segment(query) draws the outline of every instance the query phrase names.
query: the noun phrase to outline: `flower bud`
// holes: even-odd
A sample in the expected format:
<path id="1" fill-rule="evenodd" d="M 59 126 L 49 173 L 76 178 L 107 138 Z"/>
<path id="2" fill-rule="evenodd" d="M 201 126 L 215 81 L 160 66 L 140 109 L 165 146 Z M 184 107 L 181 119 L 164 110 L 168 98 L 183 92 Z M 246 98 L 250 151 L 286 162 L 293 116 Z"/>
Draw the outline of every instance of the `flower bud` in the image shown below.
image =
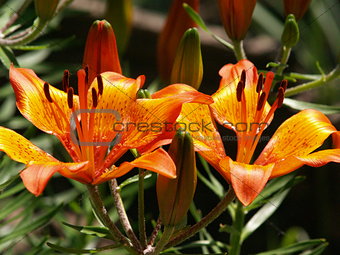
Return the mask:
<path id="1" fill-rule="evenodd" d="M 256 0 L 219 0 L 219 7 L 221 19 L 228 37 L 232 40 L 243 40 L 246 34 L 251 22 L 253 12 L 256 4 Z"/>
<path id="2" fill-rule="evenodd" d="M 40 20 L 45 21 L 47 21 L 53 18 L 54 15 L 58 5 L 59 0 L 35 0 L 35 7 L 36 13 Z"/>
<path id="3" fill-rule="evenodd" d="M 119 57 L 117 49 L 115 35 L 113 30 L 110 24 L 105 20 L 100 21 L 96 20 L 92 25 L 89 31 L 86 42 L 83 60 L 83 67 L 84 69 L 87 65 L 89 69 L 89 82 L 91 83 L 96 76 L 101 73 L 107 71 L 122 73 L 120 65 Z"/>
<path id="4" fill-rule="evenodd" d="M 189 85 L 197 89 L 200 87 L 202 81 L 203 75 L 203 64 L 202 60 L 200 40 L 198 32 L 196 28 L 191 28 L 186 31 L 181 40 L 177 50 L 176 55 L 173 66 L 171 76 L 170 83 L 184 83 Z"/>
<path id="5" fill-rule="evenodd" d="M 298 42 L 299 40 L 299 28 L 297 23 L 293 14 L 289 14 L 286 18 L 286 19 L 283 32 L 281 37 L 281 41 L 282 45 L 287 47 L 290 48 L 294 47 Z"/>
<path id="6" fill-rule="evenodd" d="M 176 226 L 180 224 L 186 215 L 193 199 L 196 187 L 197 179 L 194 145 L 191 137 L 189 133 L 181 131 L 178 131 L 174 137 L 169 149 L 169 153 L 176 165 L 176 171 L 177 177 L 174 179 L 169 179 L 163 176 L 159 175 L 156 184 L 157 196 L 160 213 L 160 219 L 165 226 Z"/>
<path id="7" fill-rule="evenodd" d="M 146 89 L 139 89 L 137 92 L 137 98 L 140 99 L 150 99 L 151 97 L 151 96 L 150 92 Z"/>
<path id="8" fill-rule="evenodd" d="M 164 27 L 160 34 L 158 41 L 157 55 L 158 59 L 158 67 L 160 76 L 163 81 L 168 82 L 170 79 L 171 72 L 177 49 L 177 48 L 182 37 L 186 30 L 197 25 L 195 23 L 191 18 L 186 12 L 183 7 L 183 3 L 186 3 L 197 12 L 199 8 L 199 0 L 174 0 L 170 10 Z"/>
<path id="9" fill-rule="evenodd" d="M 121 54 L 124 53 L 130 37 L 132 25 L 132 21 L 133 7 L 132 0 L 111 0 L 107 2 L 106 14 L 105 16 L 108 21 L 112 24 L 117 39 L 117 43 L 118 49 Z"/>
<path id="10" fill-rule="evenodd" d="M 311 0 L 284 0 L 284 7 L 286 16 L 288 16 L 290 14 L 294 14 L 296 20 L 300 20 L 304 15 L 307 10 Z"/>

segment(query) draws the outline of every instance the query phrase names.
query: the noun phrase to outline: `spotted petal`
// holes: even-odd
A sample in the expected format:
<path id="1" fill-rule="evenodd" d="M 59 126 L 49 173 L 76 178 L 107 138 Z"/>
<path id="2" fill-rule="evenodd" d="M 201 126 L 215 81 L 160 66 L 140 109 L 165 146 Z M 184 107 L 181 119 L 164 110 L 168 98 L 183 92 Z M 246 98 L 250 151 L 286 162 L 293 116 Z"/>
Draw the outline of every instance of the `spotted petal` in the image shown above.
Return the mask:
<path id="1" fill-rule="evenodd" d="M 62 171 L 64 176 L 73 175 L 87 166 L 87 162 L 73 163 L 64 163 L 59 161 L 33 144 L 25 138 L 13 131 L 2 127 L 0 127 L 0 151 L 3 151 L 14 160 L 27 165 L 26 169 L 22 171 L 20 175 L 27 189 L 32 193 L 37 196 L 41 194 L 50 178 L 57 172 Z"/>
<path id="2" fill-rule="evenodd" d="M 334 155 L 335 150 L 329 150 L 312 155 L 311 153 L 322 145 L 328 136 L 337 131 L 325 115 L 318 111 L 310 109 L 308 109 L 298 113 L 287 120 L 279 127 L 254 164 L 265 165 L 272 163 L 276 163 L 272 174 L 273 177 L 289 173 L 300 167 L 304 164 L 309 164 L 313 165 L 313 158 L 319 162 L 321 161 L 323 155 L 325 158 L 324 163 L 335 160 Z M 314 163 L 316 167 L 319 163 Z"/>

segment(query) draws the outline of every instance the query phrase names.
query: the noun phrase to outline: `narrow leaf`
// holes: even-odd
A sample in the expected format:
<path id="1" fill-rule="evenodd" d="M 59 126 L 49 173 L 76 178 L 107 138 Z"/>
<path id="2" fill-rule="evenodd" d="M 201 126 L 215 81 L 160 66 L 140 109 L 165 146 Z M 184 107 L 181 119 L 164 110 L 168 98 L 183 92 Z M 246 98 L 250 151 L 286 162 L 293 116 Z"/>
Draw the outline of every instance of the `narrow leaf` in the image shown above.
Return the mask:
<path id="1" fill-rule="evenodd" d="M 310 109 L 311 108 L 320 111 L 325 114 L 335 114 L 340 113 L 340 107 L 338 106 L 333 106 L 318 104 L 306 102 L 288 98 L 285 98 L 283 104 L 291 108 L 298 110 Z"/>
<path id="2" fill-rule="evenodd" d="M 64 225 L 74 229 L 82 233 L 90 235 L 94 235 L 99 237 L 114 240 L 114 239 L 108 229 L 109 228 L 104 227 L 88 226 L 78 226 L 63 222 Z"/>
<path id="3" fill-rule="evenodd" d="M 0 47 L 0 60 L 7 69 L 9 69 L 9 68 L 12 63 L 16 66 L 18 66 L 18 63 L 11 49 L 7 47 L 1 46 Z"/>
<path id="4" fill-rule="evenodd" d="M 197 25 L 201 27 L 204 31 L 208 32 L 208 29 L 205 23 L 199 14 L 192 8 L 187 4 L 185 3 L 184 2 L 183 7 L 191 18 L 194 20 Z"/>
<path id="5" fill-rule="evenodd" d="M 120 247 L 120 245 L 110 245 L 95 249 L 84 249 L 68 248 L 64 247 L 54 244 L 47 242 L 47 245 L 53 249 L 57 251 L 64 252 L 62 253 L 69 254 L 81 254 L 88 253 L 93 254 L 97 253 L 101 251 L 108 250 Z"/>

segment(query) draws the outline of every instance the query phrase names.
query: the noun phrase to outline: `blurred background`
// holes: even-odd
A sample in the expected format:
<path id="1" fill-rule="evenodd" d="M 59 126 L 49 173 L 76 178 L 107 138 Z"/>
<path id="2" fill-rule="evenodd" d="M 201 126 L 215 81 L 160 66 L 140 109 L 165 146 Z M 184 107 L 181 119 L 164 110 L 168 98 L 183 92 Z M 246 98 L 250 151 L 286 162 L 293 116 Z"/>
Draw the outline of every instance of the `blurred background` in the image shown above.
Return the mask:
<path id="1" fill-rule="evenodd" d="M 83 248 L 85 244 L 98 245 L 95 238 L 77 235 L 59 222 L 65 221 L 74 224 L 90 224 L 95 221 L 88 202 L 84 196 L 84 187 L 78 183 L 58 177 L 52 179 L 43 197 L 35 198 L 25 191 L 21 182 L 13 177 L 22 167 L 0 152 L 0 184 L 10 180 L 10 185 L 0 187 L 0 206 L 9 210 L 0 214 L 0 254 L 20 254 L 24 251 L 31 251 L 24 254 L 53 254 L 44 243 L 48 240 L 70 247 Z M 269 220 L 263 225 L 244 243 L 242 254 L 253 254 L 272 249 L 280 245 L 310 238 L 324 238 L 330 243 L 324 254 L 339 254 L 340 250 L 340 184 L 340 167 L 335 163 L 319 168 L 304 167 L 293 174 L 305 176 L 304 180 L 293 188 L 281 206 Z M 94 0 L 75 0 L 53 19 L 44 33 L 33 44 L 50 46 L 33 50 L 23 49 L 14 49 L 13 53 L 21 67 L 34 69 L 39 76 L 60 88 L 63 71 L 68 68 L 73 75 L 80 68 L 88 29 L 94 20 L 106 18 L 110 21 L 110 13 L 106 13 L 106 1 Z M 340 37 L 340 5 L 338 0 L 313 0 L 304 18 L 299 21 L 300 33 L 300 41 L 294 49 L 285 72 L 296 72 L 310 74 L 328 73 L 339 63 L 340 55 L 339 47 Z M 127 44 L 125 53 L 121 55 L 121 62 L 124 75 L 134 78 L 141 74 L 146 75 L 146 88 L 157 81 L 156 47 L 158 35 L 163 26 L 171 0 L 134 0 L 134 6 L 131 36 Z M 245 40 L 245 50 L 249 59 L 261 70 L 265 70 L 267 62 L 276 61 L 280 46 L 280 39 L 284 21 L 282 0 L 258 0 L 256 6 L 252 24 Z M 15 106 L 15 97 L 8 80 L 8 71 L 4 63 L 0 70 L 0 125 L 16 130 L 36 144 L 62 160 L 68 160 L 67 153 L 59 146 L 56 139 L 39 131 L 20 115 Z M 217 71 L 226 63 L 237 63 L 233 53 L 217 42 L 206 33 L 200 29 L 204 69 L 203 81 L 200 91 L 211 94 L 217 90 L 220 78 Z M 300 100 L 327 105 L 340 106 L 340 88 L 339 78 L 320 87 L 294 97 Z M 227 40 L 227 37 L 221 24 L 217 7 L 217 1 L 201 0 L 200 14 L 213 32 Z M 195 199 L 197 208 L 201 209 L 203 215 L 218 202 L 218 197 L 199 181 Z M 61 203 L 66 206 L 54 214 L 55 218 L 46 228 L 42 228 L 48 221 L 36 228 L 34 234 L 29 234 L 27 221 L 38 218 Z M 154 185 L 155 175 L 147 180 L 146 207 L 151 209 L 146 216 L 150 220 L 156 220 L 158 213 Z M 123 199 L 132 220 L 137 220 L 136 185 L 133 184 L 123 192 Z M 228 234 L 219 231 L 220 224 L 227 224 L 230 220 L 225 213 L 207 228 L 212 237 L 221 242 L 228 242 Z M 1 1 L 0 28 L 4 25 L 13 11 L 21 4 L 21 0 Z M 298 111 L 284 106 L 276 112 L 274 122 L 265 135 L 270 136 L 282 121 Z M 30 5 L 18 20 L 25 26 L 30 25 L 35 17 L 34 6 Z M 340 113 L 327 115 L 336 127 L 340 130 Z M 27 231 L 7 239 L 12 230 L 25 226 Z M 236 143 L 229 143 L 225 146 L 228 154 L 235 155 Z M 227 183 L 212 170 L 213 174 L 227 190 Z M 230 136 L 234 134 L 221 130 L 223 136 Z M 199 248 L 192 248 L 188 252 L 201 252 Z M 298 80 L 288 86 L 293 86 L 302 82 Z M 189 215 L 188 222 L 193 223 L 193 217 Z M 70 78 L 73 85 L 76 79 Z M 151 224 L 147 228 L 151 232 Z"/>

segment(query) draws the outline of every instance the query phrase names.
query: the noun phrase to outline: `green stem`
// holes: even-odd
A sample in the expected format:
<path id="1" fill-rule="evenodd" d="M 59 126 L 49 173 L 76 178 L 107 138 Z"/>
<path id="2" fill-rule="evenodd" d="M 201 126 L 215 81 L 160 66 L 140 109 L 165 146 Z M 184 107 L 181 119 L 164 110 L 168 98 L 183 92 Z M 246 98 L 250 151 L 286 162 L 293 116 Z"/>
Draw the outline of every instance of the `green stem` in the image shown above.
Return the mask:
<path id="1" fill-rule="evenodd" d="M 138 202 L 138 216 L 139 232 L 139 236 L 141 244 L 143 247 L 144 249 L 147 245 L 146 228 L 145 224 L 144 203 L 144 180 L 145 172 L 143 169 L 139 169 L 139 183 Z"/>
<path id="2" fill-rule="evenodd" d="M 103 224 L 108 228 L 115 241 L 122 244 L 122 246 L 132 254 L 139 254 L 133 248 L 133 247 L 129 240 L 123 235 L 112 221 L 108 213 L 100 196 L 99 189 L 98 191 L 98 186 L 94 186 L 89 184 L 87 186 L 92 204 L 94 210 L 100 219 Z"/>
<path id="3" fill-rule="evenodd" d="M 232 227 L 233 232 L 232 230 L 230 237 L 230 246 L 229 255 L 238 255 L 240 254 L 241 246 L 241 240 L 240 242 L 241 234 L 242 230 L 244 226 L 244 219 L 245 215 L 244 213 L 243 206 L 238 200 L 235 214 L 235 218 Z"/>
<path id="4" fill-rule="evenodd" d="M 239 61 L 243 59 L 247 59 L 243 46 L 243 41 L 241 40 L 234 40 L 233 43 L 234 49 L 234 53 L 237 60 Z"/>
<path id="5" fill-rule="evenodd" d="M 208 225 L 224 212 L 227 208 L 230 203 L 234 200 L 235 196 L 234 190 L 230 187 L 227 193 L 223 199 L 216 205 L 216 207 L 211 210 L 206 216 L 202 218 L 202 220 L 197 223 L 189 228 L 181 232 L 176 236 L 170 240 L 168 244 L 167 243 L 166 248 L 169 248 L 174 246 L 184 241 L 194 235 L 198 232 L 203 228 L 204 228 Z"/>
<path id="6" fill-rule="evenodd" d="M 42 34 L 44 29 L 48 23 L 48 21 L 43 21 L 38 18 L 37 18 L 31 27 L 31 31 L 26 35 L 17 39 L 12 39 L 14 40 L 8 39 L 0 39 L 0 45 L 3 46 L 14 46 L 23 45 L 27 44 L 35 39 Z"/>
<path id="7" fill-rule="evenodd" d="M 175 226 L 165 226 L 164 229 L 163 233 L 160 240 L 158 242 L 156 246 L 152 255 L 158 255 L 163 250 L 165 246 L 168 242 L 172 235 L 175 229 Z"/>
<path id="8" fill-rule="evenodd" d="M 334 79 L 339 78 L 340 74 L 340 65 L 337 65 L 331 72 L 326 75 L 321 77 L 320 79 L 309 82 L 290 88 L 286 90 L 285 95 L 287 97 L 292 96 L 307 90 L 321 86 Z"/>
<path id="9" fill-rule="evenodd" d="M 123 202 L 119 193 L 117 189 L 118 185 L 116 179 L 114 179 L 110 181 L 110 185 L 111 193 L 114 199 L 115 204 L 120 221 L 121 224 L 125 232 L 130 239 L 134 247 L 139 251 L 143 250 L 142 249 L 141 245 L 134 232 L 132 228 L 125 210 Z"/>
<path id="10" fill-rule="evenodd" d="M 282 75 L 284 70 L 286 67 L 286 65 L 290 56 L 291 50 L 292 49 L 285 46 L 282 47 L 282 52 L 281 56 L 280 65 L 277 69 L 276 74 L 281 75 Z"/>

